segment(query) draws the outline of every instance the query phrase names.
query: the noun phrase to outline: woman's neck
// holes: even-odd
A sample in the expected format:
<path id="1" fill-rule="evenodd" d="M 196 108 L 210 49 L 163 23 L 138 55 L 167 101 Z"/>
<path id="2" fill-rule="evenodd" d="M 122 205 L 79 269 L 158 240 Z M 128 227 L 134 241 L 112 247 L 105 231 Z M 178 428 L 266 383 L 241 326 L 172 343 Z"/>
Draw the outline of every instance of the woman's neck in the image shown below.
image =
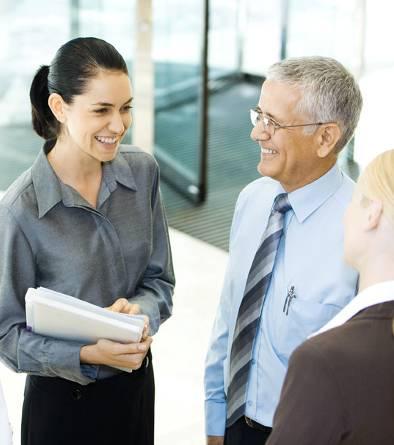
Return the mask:
<path id="1" fill-rule="evenodd" d="M 376 257 L 372 260 L 367 262 L 361 267 L 359 269 L 360 276 L 359 281 L 359 292 L 371 286 L 380 282 L 389 281 L 394 280 L 394 255 L 383 254 L 378 257 Z"/>
<path id="2" fill-rule="evenodd" d="M 61 181 L 75 189 L 93 208 L 97 207 L 98 196 L 100 188 L 102 176 L 102 166 L 101 162 L 91 157 L 77 148 L 66 146 L 60 142 L 57 142 L 51 151 L 47 155 L 48 161 Z"/>
<path id="3" fill-rule="evenodd" d="M 101 162 L 93 158 L 78 148 L 66 145 L 60 141 L 58 141 L 50 152 L 49 152 L 47 157 L 49 162 L 58 176 L 64 183 L 72 185 L 77 184 L 89 183 L 92 178 L 96 178 L 101 175 L 102 167 Z"/>

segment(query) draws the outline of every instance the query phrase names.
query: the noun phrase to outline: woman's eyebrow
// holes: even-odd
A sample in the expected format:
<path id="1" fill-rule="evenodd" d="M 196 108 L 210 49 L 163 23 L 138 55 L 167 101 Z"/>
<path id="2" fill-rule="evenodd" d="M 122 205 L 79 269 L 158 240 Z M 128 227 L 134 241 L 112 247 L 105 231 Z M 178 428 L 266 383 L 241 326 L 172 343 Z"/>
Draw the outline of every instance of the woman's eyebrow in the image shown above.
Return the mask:
<path id="1" fill-rule="evenodd" d="M 115 104 L 104 102 L 100 102 L 92 104 L 94 106 L 102 106 L 113 107 L 114 105 Z M 133 97 L 132 97 L 126 101 L 123 105 L 126 105 L 130 103 L 133 99 Z"/>

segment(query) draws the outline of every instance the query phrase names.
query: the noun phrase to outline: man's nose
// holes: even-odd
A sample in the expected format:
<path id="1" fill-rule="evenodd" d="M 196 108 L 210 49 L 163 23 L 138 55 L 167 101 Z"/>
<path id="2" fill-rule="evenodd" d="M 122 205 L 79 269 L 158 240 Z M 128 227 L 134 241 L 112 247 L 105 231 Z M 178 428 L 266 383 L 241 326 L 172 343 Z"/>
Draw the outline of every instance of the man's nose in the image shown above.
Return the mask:
<path id="1" fill-rule="evenodd" d="M 250 136 L 253 141 L 263 140 L 264 141 L 270 139 L 271 136 L 270 136 L 269 132 L 266 131 L 262 125 L 257 124 L 257 125 L 253 127 L 251 132 Z"/>

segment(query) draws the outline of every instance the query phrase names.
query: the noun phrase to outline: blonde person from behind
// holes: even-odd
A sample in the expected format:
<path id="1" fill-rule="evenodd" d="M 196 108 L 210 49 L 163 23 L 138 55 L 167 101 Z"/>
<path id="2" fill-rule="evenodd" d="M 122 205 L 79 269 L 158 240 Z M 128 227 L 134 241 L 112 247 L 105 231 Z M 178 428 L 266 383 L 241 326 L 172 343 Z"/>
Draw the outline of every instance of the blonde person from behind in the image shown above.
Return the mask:
<path id="1" fill-rule="evenodd" d="M 280 401 L 274 417 L 273 431 L 268 441 L 268 445 L 358 445 L 369 444 L 390 445 L 394 443 L 394 269 L 394 149 L 380 155 L 369 164 L 359 180 L 351 202 L 345 214 L 345 260 L 359 272 L 359 294 L 314 336 L 296 349 L 291 358 Z"/>

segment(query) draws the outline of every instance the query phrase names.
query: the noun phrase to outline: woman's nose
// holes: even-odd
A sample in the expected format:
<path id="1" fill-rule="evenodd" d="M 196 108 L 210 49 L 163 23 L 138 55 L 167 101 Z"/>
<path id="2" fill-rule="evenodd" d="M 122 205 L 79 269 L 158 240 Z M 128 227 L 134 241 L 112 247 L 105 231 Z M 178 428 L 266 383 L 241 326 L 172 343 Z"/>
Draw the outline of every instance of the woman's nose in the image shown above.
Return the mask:
<path id="1" fill-rule="evenodd" d="M 125 129 L 125 125 L 123 121 L 122 117 L 120 113 L 115 112 L 112 117 L 109 127 L 111 131 L 117 134 L 119 134 L 123 133 Z"/>

